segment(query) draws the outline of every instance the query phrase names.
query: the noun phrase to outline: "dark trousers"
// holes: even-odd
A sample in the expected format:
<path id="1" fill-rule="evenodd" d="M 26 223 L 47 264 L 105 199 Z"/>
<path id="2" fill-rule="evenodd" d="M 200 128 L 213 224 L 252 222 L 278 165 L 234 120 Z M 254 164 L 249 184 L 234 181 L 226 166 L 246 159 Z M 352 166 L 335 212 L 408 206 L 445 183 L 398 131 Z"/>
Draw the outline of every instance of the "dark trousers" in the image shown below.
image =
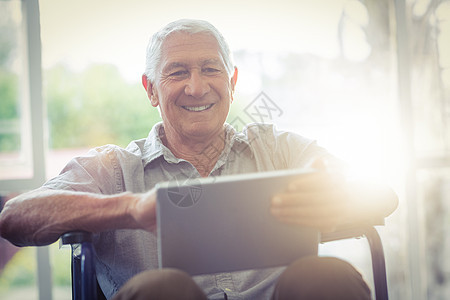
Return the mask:
<path id="1" fill-rule="evenodd" d="M 347 262 L 333 257 L 324 257 L 310 256 L 298 260 L 286 268 L 278 280 L 272 299 L 306 299 L 310 300 L 319 299 L 371 299 L 371 294 L 369 288 L 359 272 Z M 134 299 L 132 300 L 157 299 L 207 299 L 205 295 L 189 275 L 184 272 L 173 269 L 165 269 L 161 270 L 152 270 L 140 273 L 128 281 L 112 299 L 117 300 Z"/>

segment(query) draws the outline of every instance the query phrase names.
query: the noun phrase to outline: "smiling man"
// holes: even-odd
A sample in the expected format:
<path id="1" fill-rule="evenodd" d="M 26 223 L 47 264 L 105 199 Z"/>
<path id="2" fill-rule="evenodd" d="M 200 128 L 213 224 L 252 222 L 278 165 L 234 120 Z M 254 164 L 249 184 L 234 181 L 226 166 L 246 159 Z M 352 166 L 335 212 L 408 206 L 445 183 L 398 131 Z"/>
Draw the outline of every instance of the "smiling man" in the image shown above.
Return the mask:
<path id="1" fill-rule="evenodd" d="M 153 81 L 149 79 L 150 74 L 142 75 L 142 81 L 152 105 L 160 108 L 165 134 L 162 142 L 178 157 L 182 157 L 193 164 L 202 176 L 208 176 L 224 146 L 224 140 L 225 131 L 224 124 L 227 117 L 232 99 L 237 78 L 237 68 L 233 68 L 232 75 L 221 54 L 218 42 L 214 36 L 203 33 L 193 34 L 182 32 L 175 32 L 167 37 L 161 47 L 161 58 Z M 204 156 L 204 152 L 213 149 L 213 156 Z"/>
<path id="2" fill-rule="evenodd" d="M 21 195 L 7 202 L 0 216 L 0 234 L 16 245 L 45 245 L 55 242 L 63 232 L 82 230 L 94 233 L 97 277 L 102 291 L 110 299 L 370 299 L 370 291 L 360 274 L 349 264 L 339 259 L 312 257 L 301 258 L 290 266 L 191 277 L 179 270 L 158 269 L 155 202 L 156 198 L 154 186 L 159 182 L 171 180 L 311 167 L 317 168 L 316 172 L 289 183 L 285 192 L 274 196 L 271 208 L 272 217 L 284 223 L 307 226 L 329 231 L 342 224 L 388 215 L 397 207 L 397 197 L 388 187 L 356 184 L 345 180 L 342 176 L 327 171 L 325 162 L 338 161 L 313 141 L 292 133 L 278 131 L 272 125 L 250 124 L 239 133 L 225 121 L 231 104 L 238 76 L 227 44 L 221 34 L 208 22 L 196 20 L 179 20 L 167 25 L 154 35 L 148 46 L 146 69 L 141 79 L 151 104 L 160 110 L 162 121 L 152 128 L 147 138 L 133 141 L 125 149 L 111 145 L 99 147 L 69 162 L 60 175 L 50 180 L 41 188 Z"/>

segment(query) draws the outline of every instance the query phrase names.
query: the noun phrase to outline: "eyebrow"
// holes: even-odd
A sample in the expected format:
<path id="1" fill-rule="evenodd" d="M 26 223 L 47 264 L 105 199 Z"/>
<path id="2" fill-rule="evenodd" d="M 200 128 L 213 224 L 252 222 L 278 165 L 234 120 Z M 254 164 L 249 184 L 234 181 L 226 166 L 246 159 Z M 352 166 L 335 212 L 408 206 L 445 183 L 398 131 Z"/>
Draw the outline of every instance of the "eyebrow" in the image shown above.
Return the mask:
<path id="1" fill-rule="evenodd" d="M 187 66 L 186 64 L 178 62 L 173 62 L 168 65 L 164 67 L 163 72 L 167 72 L 174 69 L 179 68 L 186 68 Z"/>
<path id="2" fill-rule="evenodd" d="M 179 68 L 187 68 L 188 65 L 186 63 L 178 62 L 173 62 L 164 67 L 163 72 L 169 72 L 174 69 Z M 209 58 L 209 59 L 202 60 L 200 65 L 202 66 L 210 64 L 221 64 L 221 60 L 218 58 Z"/>

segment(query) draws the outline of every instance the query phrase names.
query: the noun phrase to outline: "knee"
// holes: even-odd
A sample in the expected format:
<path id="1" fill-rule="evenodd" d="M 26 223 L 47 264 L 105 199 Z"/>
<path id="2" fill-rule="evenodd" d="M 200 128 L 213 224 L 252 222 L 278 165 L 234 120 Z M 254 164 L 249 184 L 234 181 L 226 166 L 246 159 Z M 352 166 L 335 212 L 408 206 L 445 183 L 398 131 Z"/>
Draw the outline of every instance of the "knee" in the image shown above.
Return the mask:
<path id="1" fill-rule="evenodd" d="M 162 269 L 148 272 L 149 280 L 150 282 L 154 282 L 158 284 L 167 285 L 172 285 L 175 283 L 180 283 L 190 285 L 188 284 L 194 283 L 193 279 L 185 272 L 177 269 L 165 268 L 167 269 Z M 141 274 L 145 274 L 147 272 L 145 272 Z"/>
<path id="2" fill-rule="evenodd" d="M 119 291 L 114 299 L 147 299 L 150 297 L 153 299 L 206 299 L 202 291 L 188 274 L 180 270 L 174 269 L 163 269 L 159 270 L 151 270 L 140 273 L 129 280 Z M 122 294 L 122 298 L 118 296 Z"/>
<path id="3" fill-rule="evenodd" d="M 355 269 L 350 264 L 342 260 L 332 257 L 309 256 L 297 260 L 286 269 L 280 277 L 280 281 L 294 282 L 298 284 L 317 285 L 327 284 L 330 281 L 335 281 L 342 277 L 346 271 Z"/>
<path id="4" fill-rule="evenodd" d="M 370 299 L 371 295 L 370 290 L 359 272 L 349 263 L 340 259 L 332 257 L 326 257 L 310 256 L 299 259 L 292 264 L 282 273 L 277 284 L 275 295 L 280 296 L 276 299 Z"/>
<path id="5" fill-rule="evenodd" d="M 322 278 L 323 280 L 327 278 L 332 278 L 349 270 L 354 270 L 354 267 L 346 261 L 333 257 L 308 256 L 297 260 L 286 269 L 287 273 L 294 273 L 298 276 L 304 276 L 307 278 Z"/>

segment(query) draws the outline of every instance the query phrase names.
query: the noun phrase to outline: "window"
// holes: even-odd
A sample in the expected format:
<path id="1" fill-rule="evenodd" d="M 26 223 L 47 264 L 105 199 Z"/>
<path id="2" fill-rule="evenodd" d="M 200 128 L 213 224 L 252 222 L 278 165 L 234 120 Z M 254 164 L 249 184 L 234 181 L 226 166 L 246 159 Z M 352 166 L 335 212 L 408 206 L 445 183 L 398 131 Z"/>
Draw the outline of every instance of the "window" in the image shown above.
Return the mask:
<path id="1" fill-rule="evenodd" d="M 44 182 L 45 176 L 43 130 L 43 108 L 42 97 L 40 28 L 38 4 L 37 0 L 21 1 L 9 0 L 0 2 L 0 77 L 0 184 L 0 194 L 2 201 L 8 198 L 11 194 L 36 188 Z M 51 290 L 48 247 L 17 249 L 4 240 L 0 240 L 2 271 L 0 282 L 0 298 L 10 298 L 24 291 L 23 297 L 30 299 L 37 299 L 38 295 L 42 299 L 51 299 Z M 38 283 L 36 280 L 36 270 L 40 279 Z M 40 285 L 38 290 L 36 284 Z"/>
<path id="2" fill-rule="evenodd" d="M 41 79 L 41 69 L 39 12 L 36 1 L 0 1 L 2 18 L 0 22 L 1 40 L 0 76 L 2 76 L 0 91 L 1 95 L 0 130 L 0 189 L 1 193 L 23 191 L 38 187 L 45 180 L 43 129 L 43 113 Z"/>

